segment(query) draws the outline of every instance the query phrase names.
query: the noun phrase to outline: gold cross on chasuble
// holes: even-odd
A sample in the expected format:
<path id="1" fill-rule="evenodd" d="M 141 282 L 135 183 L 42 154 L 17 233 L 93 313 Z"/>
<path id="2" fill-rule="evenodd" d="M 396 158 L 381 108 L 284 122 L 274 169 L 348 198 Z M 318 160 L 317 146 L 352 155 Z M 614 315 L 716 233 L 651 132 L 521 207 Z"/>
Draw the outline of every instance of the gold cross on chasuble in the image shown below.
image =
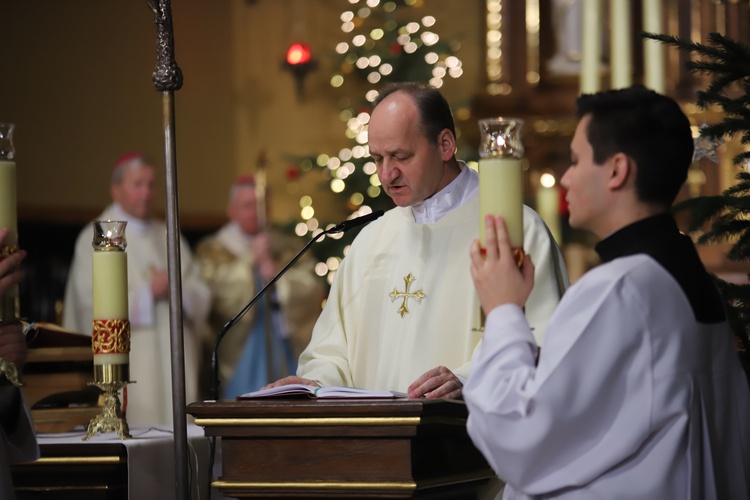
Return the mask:
<path id="1" fill-rule="evenodd" d="M 409 289 L 410 285 L 416 278 L 410 273 L 404 278 L 405 282 L 405 288 L 404 292 L 397 291 L 397 286 L 389 295 L 393 302 L 397 299 L 403 297 L 403 302 L 397 311 L 401 315 L 402 319 L 409 311 L 407 307 L 407 301 L 410 297 L 414 299 L 420 304 L 425 295 L 421 289 L 410 294 Z"/>

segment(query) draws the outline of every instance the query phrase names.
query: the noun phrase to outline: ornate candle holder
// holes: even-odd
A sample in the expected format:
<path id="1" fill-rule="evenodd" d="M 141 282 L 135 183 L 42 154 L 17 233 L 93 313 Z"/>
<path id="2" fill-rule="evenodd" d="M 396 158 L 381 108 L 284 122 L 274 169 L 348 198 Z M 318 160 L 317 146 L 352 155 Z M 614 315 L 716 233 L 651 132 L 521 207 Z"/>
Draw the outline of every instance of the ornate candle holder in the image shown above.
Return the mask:
<path id="1" fill-rule="evenodd" d="M 93 243 L 93 315 L 92 346 L 94 362 L 94 382 L 90 385 L 95 385 L 104 391 L 104 401 L 102 412 L 89 423 L 84 441 L 101 432 L 117 432 L 121 439 L 131 438 L 127 421 L 121 410 L 119 390 L 126 385 L 133 382 L 129 381 L 130 327 L 128 312 L 128 291 L 125 228 L 127 223 L 122 221 L 95 221 Z"/>
<path id="2" fill-rule="evenodd" d="M 523 260 L 523 176 L 522 159 L 525 151 L 520 137 L 524 121 L 520 119 L 496 117 L 479 120 L 479 127 L 481 132 L 479 172 L 480 220 L 480 245 L 485 246 L 485 219 L 487 215 L 502 216 L 505 221 L 514 255 L 519 266 Z"/>

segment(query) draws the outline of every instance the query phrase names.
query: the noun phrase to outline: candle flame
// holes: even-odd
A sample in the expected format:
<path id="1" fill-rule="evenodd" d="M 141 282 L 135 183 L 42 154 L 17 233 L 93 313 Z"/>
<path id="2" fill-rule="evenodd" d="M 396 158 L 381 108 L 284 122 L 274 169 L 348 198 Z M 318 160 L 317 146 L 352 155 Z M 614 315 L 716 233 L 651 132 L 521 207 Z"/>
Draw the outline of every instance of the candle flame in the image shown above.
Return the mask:
<path id="1" fill-rule="evenodd" d="M 554 175 L 553 175 L 549 173 L 545 173 L 541 175 L 540 179 L 540 183 L 543 187 L 547 188 L 551 188 L 555 186 L 556 182 Z"/>

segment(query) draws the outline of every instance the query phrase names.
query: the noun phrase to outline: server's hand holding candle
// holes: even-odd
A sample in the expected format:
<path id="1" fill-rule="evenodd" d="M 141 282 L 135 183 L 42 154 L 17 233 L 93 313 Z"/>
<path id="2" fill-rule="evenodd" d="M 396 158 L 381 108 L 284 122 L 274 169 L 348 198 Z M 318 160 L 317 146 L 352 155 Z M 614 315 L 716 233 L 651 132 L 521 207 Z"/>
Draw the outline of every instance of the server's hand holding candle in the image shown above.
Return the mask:
<path id="1" fill-rule="evenodd" d="M 128 381 L 129 375 L 130 329 L 128 310 L 127 264 L 125 230 L 126 222 L 118 221 L 94 221 L 93 256 L 93 317 L 92 346 L 94 357 L 95 381 L 107 383 Z"/>
<path id="2" fill-rule="evenodd" d="M 521 138 L 523 120 L 499 117 L 479 120 L 481 139 L 479 151 L 479 158 L 480 234 L 479 242 L 484 252 L 485 246 L 485 219 L 487 215 L 500 216 L 504 219 L 513 252 L 519 267 L 523 260 L 523 175 L 522 160 L 524 149 Z"/>
<path id="3" fill-rule="evenodd" d="M 3 234 L 3 239 L 0 243 L 0 259 L 8 258 L 18 251 L 16 184 L 16 173 L 15 152 L 13 141 L 14 124 L 0 123 L 0 228 L 5 228 L 7 232 Z M 0 290 L 0 321 L 13 321 L 19 318 L 18 284 L 17 281 Z"/>

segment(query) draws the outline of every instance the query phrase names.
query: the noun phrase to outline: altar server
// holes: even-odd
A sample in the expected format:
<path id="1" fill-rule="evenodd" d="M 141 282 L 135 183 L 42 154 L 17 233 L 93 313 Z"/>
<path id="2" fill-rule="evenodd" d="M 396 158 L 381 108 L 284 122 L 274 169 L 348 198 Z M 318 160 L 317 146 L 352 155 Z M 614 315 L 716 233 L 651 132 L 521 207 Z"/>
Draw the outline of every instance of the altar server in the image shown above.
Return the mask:
<path id="1" fill-rule="evenodd" d="M 489 217 L 486 224 L 488 236 L 486 259 L 475 242 L 471 249 L 472 272 L 487 319 L 484 340 L 476 355 L 464 394 L 469 410 L 468 433 L 499 476 L 507 482 L 503 498 L 734 499 L 750 499 L 750 391 L 727 324 L 724 301 L 701 262 L 690 238 L 680 232 L 669 210 L 687 175 L 694 149 L 689 122 L 675 101 L 642 87 L 584 95 L 577 100 L 579 121 L 571 146 L 572 164 L 560 182 L 567 190 L 571 227 L 588 230 L 600 239 L 596 249 L 603 262 L 570 288 L 552 316 L 537 364 L 538 347 L 522 310 L 533 284 L 533 265 L 527 258 L 519 271 L 511 256 L 503 221 Z"/>
<path id="2" fill-rule="evenodd" d="M 469 272 L 468 247 L 479 231 L 478 173 L 456 159 L 456 136 L 452 113 L 446 100 L 434 87 L 413 83 L 402 83 L 384 87 L 376 100 L 369 124 L 369 149 L 383 188 L 397 206 L 362 230 L 337 271 L 328 301 L 313 331 L 311 343 L 301 357 L 297 375 L 278 382 L 353 386 L 366 389 L 407 391 L 411 397 L 460 398 L 464 381 L 469 373 L 472 355 L 481 338 L 479 308 Z M 524 207 L 524 247 L 537 265 L 536 285 L 525 311 L 541 342 L 548 320 L 568 282 L 561 255 L 541 218 L 530 208 Z"/>
<path id="3" fill-rule="evenodd" d="M 173 425 L 172 409 L 167 257 L 166 227 L 163 221 L 154 218 L 155 184 L 154 167 L 141 153 L 127 153 L 117 160 L 111 177 L 111 194 L 113 201 L 96 219 L 126 221 L 129 317 L 131 329 L 130 376 L 136 383 L 127 386 L 127 420 L 130 425 Z M 181 239 L 182 291 L 186 400 L 190 402 L 198 400 L 198 384 L 200 336 L 206 333 L 206 322 L 210 305 L 210 290 L 200 277 L 200 271 L 185 240 Z M 66 288 L 64 308 L 64 327 L 74 331 L 90 334 L 92 327 L 92 227 L 88 224 L 78 236 Z"/>

